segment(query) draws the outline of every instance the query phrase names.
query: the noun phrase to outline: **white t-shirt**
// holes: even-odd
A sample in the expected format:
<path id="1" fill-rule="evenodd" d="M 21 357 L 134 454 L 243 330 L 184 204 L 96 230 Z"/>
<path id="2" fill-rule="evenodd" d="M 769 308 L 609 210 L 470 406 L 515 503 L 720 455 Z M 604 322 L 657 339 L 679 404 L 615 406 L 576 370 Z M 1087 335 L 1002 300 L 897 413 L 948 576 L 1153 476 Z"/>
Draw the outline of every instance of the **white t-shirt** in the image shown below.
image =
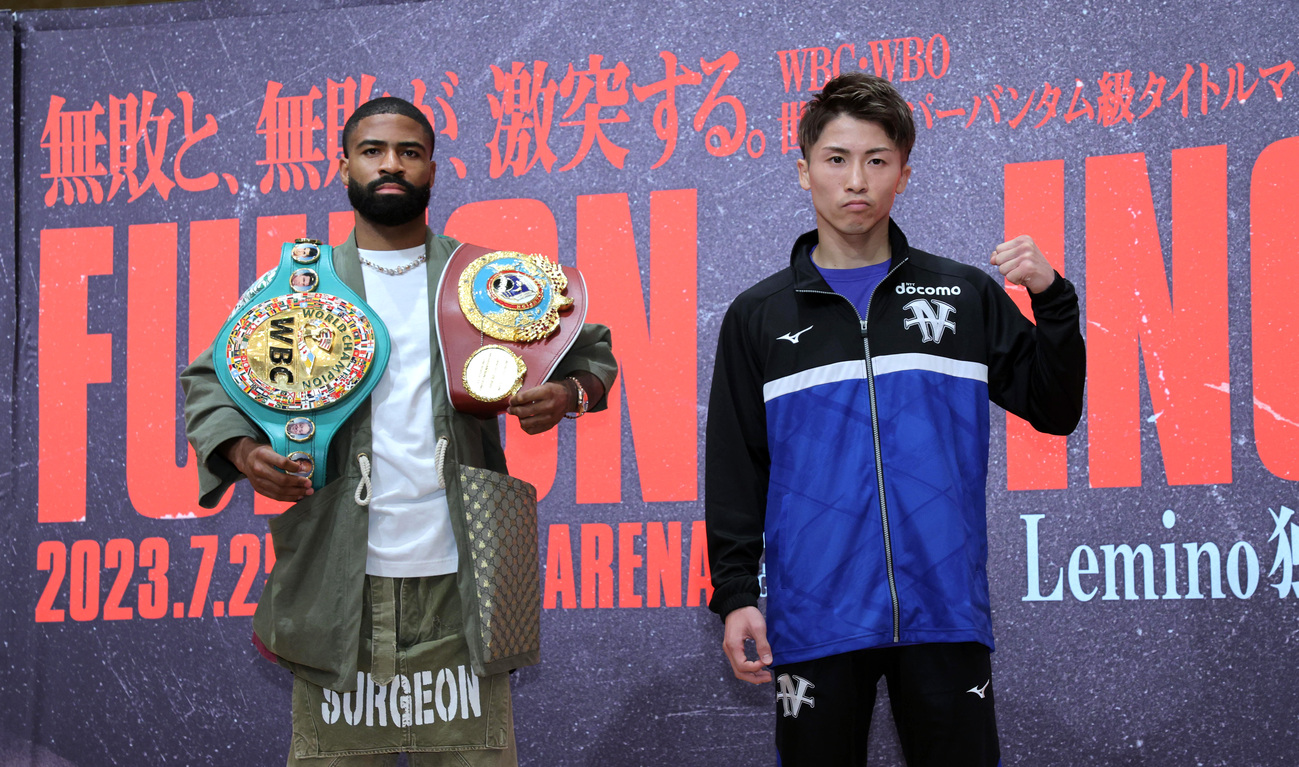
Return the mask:
<path id="1" fill-rule="evenodd" d="M 387 577 L 419 577 L 455 573 L 458 567 L 458 555 L 444 490 L 439 488 L 435 465 L 437 438 L 433 428 L 430 371 L 431 348 L 427 264 L 423 264 L 400 275 L 387 275 L 362 265 L 367 304 L 382 318 L 392 340 L 391 355 L 385 371 L 371 394 L 372 442 L 372 496 L 369 506 L 369 539 L 366 574 Z M 359 250 L 362 257 L 389 268 L 400 267 L 418 258 L 424 252 L 424 246 L 394 251 Z"/>

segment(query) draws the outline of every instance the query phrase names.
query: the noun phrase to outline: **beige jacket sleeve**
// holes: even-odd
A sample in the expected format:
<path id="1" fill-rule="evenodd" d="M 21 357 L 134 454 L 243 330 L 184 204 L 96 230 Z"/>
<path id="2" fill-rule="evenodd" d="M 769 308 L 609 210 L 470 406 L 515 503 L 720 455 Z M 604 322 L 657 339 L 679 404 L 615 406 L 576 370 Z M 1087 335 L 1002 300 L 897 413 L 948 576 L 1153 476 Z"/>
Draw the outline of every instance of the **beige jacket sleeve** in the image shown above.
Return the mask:
<path id="1" fill-rule="evenodd" d="M 618 364 L 612 353 L 611 330 L 603 325 L 587 323 L 583 327 L 573 345 L 557 366 L 550 380 L 561 380 L 578 372 L 588 372 L 599 378 L 604 385 L 605 395 L 600 401 L 590 403 L 589 411 L 605 410 L 608 393 L 615 382 L 618 371 Z"/>

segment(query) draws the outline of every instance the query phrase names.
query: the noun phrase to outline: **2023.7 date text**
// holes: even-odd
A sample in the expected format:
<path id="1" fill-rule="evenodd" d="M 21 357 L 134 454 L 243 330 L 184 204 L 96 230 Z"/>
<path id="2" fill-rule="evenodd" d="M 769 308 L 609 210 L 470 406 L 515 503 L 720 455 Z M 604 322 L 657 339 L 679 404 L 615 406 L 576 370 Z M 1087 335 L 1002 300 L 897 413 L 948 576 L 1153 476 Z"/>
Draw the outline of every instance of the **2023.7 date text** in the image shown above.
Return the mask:
<path id="1" fill-rule="evenodd" d="M 75 621 L 149 619 L 198 617 L 252 616 L 257 604 L 247 599 L 260 571 L 269 574 L 276 560 L 269 533 L 263 538 L 244 532 L 224 541 L 217 535 L 191 535 L 189 549 L 199 554 L 187 600 L 183 595 L 182 576 L 188 586 L 191 577 L 171 572 L 171 545 L 166 538 L 148 537 L 137 543 L 124 537 L 101 543 L 94 540 L 74 540 L 70 545 L 58 540 L 43 541 L 37 548 L 37 570 L 50 573 L 35 609 L 35 622 L 63 622 L 67 617 Z M 209 612 L 207 603 L 219 557 L 240 568 L 228 600 L 213 601 Z M 232 572 L 221 571 L 216 580 L 225 583 Z"/>

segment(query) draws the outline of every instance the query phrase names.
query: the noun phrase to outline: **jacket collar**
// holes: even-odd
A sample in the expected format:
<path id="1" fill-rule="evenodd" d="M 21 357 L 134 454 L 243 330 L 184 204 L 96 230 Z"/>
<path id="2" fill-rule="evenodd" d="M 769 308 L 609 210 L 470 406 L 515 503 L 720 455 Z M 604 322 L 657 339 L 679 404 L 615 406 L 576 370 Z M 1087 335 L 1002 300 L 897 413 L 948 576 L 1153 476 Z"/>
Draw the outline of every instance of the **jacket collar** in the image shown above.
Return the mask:
<path id="1" fill-rule="evenodd" d="M 364 280 L 362 269 L 359 259 L 359 253 L 355 238 L 355 234 L 353 230 L 344 242 L 333 249 L 333 260 L 336 273 L 345 284 L 364 299 L 366 298 Z"/>
<path id="2" fill-rule="evenodd" d="M 819 242 L 818 232 L 814 229 L 801 235 L 794 244 L 790 255 L 790 264 L 795 276 L 794 290 L 802 290 L 828 292 L 832 290 L 821 275 L 811 258 L 812 251 Z M 890 217 L 889 224 L 889 241 L 894 266 L 900 263 L 902 258 L 911 258 L 915 253 L 910 249 L 906 236 L 894 221 Z"/>

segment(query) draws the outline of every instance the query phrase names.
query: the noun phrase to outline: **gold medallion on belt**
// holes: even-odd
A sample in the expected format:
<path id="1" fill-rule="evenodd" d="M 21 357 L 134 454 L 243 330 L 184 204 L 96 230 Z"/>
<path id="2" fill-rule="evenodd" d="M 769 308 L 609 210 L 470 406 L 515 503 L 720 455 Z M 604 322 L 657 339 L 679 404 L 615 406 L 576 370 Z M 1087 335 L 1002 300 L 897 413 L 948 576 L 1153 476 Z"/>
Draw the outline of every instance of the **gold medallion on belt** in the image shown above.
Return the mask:
<path id="1" fill-rule="evenodd" d="M 483 336 L 512 344 L 524 344 L 543 340 L 559 329 L 560 313 L 572 309 L 574 301 L 563 294 L 569 282 L 560 266 L 541 255 L 527 255 L 510 251 L 494 251 L 474 260 L 461 273 L 458 286 L 459 303 L 464 316 Z M 527 370 L 524 360 L 507 346 L 500 344 L 483 344 L 469 356 L 461 373 L 466 392 L 482 402 L 496 402 L 513 395 L 521 386 Z"/>

